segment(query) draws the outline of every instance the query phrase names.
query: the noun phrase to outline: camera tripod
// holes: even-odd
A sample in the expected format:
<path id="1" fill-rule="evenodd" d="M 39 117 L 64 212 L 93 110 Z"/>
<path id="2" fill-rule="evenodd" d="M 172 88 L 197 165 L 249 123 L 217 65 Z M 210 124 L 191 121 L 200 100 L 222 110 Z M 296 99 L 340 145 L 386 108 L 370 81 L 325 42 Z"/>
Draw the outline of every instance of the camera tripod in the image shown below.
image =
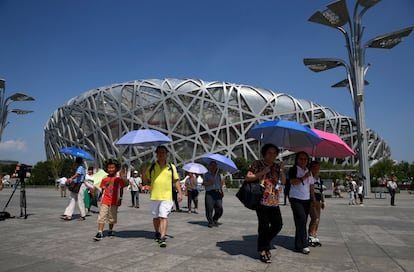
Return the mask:
<path id="1" fill-rule="evenodd" d="M 14 188 L 14 189 L 4 208 L 2 213 L 6 215 L 9 214 L 5 212 L 5 211 L 9 204 L 15 192 L 19 185 L 20 183 L 20 217 L 24 217 L 24 219 L 27 219 L 26 202 L 26 198 L 25 183 L 24 179 L 26 175 L 26 173 L 22 173 L 19 178 L 19 180 L 15 183 Z M 7 216 L 10 217 L 10 216 L 11 215 Z"/>

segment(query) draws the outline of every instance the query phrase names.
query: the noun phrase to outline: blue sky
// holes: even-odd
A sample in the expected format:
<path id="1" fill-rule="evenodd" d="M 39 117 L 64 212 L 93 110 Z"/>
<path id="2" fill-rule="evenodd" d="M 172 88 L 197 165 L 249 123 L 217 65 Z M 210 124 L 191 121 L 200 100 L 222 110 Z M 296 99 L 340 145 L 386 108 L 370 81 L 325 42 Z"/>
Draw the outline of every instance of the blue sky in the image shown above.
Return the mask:
<path id="1" fill-rule="evenodd" d="M 19 108 L 35 110 L 32 114 L 21 116 L 10 114 L 0 147 L 0 159 L 10 159 L 29 164 L 46 160 L 44 148 L 44 127 L 51 114 L 68 100 L 87 91 L 110 84 L 144 79 L 165 78 L 195 78 L 207 81 L 220 81 L 250 85 L 292 95 L 297 98 L 310 100 L 331 108 L 345 115 L 355 117 L 348 89 L 329 87 L 347 76 L 342 67 L 320 73 L 311 72 L 303 64 L 303 59 L 310 57 L 347 59 L 344 36 L 335 29 L 306 21 L 315 11 L 322 10 L 333 1 L 317 0 L 264 1 L 220 0 L 199 1 L 183 0 L 168 1 L 164 0 L 139 1 L 131 0 L 59 0 L 0 0 L 0 78 L 6 79 L 6 97 L 20 91 L 34 97 L 34 102 L 13 102 L 8 109 Z M 380 49 L 366 49 L 366 63 L 371 63 L 366 78 L 371 84 L 365 88 L 366 126 L 377 132 L 391 147 L 392 159 L 414 162 L 413 142 L 414 123 L 410 120 L 413 116 L 414 91 L 412 86 L 414 55 L 414 33 L 392 50 Z M 414 0 L 383 0 L 364 14 L 364 42 L 380 35 L 414 25 Z M 347 0 L 348 8 L 351 14 L 356 0 Z"/>

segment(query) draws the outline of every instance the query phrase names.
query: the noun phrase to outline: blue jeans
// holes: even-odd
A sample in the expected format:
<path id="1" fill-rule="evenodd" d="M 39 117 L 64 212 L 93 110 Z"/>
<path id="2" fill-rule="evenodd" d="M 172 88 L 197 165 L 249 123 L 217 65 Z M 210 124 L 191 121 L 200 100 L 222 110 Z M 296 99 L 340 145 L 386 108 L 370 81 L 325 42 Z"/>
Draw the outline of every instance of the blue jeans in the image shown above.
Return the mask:
<path id="1" fill-rule="evenodd" d="M 139 191 L 129 191 L 131 192 L 131 196 L 132 206 L 137 207 L 139 206 Z"/>

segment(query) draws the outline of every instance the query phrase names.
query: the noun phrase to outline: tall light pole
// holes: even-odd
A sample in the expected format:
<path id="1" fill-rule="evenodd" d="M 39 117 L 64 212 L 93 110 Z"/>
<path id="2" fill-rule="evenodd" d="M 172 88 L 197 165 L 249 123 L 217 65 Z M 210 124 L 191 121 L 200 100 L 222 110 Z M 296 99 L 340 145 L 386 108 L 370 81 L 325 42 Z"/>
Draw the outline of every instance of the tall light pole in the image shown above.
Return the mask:
<path id="1" fill-rule="evenodd" d="M 13 109 L 9 110 L 8 108 L 9 104 L 15 101 L 32 101 L 35 99 L 34 98 L 22 93 L 16 93 L 6 98 L 5 97 L 5 80 L 1 79 L 0 80 L 0 142 L 2 139 L 2 134 L 4 129 L 7 125 L 8 124 L 7 119 L 8 113 L 10 112 L 18 114 L 25 114 L 33 112 L 32 110 Z"/>
<path id="2" fill-rule="evenodd" d="M 313 71 L 318 72 L 341 66 L 345 67 L 347 74 L 347 79 L 333 85 L 332 87 L 348 87 L 350 91 L 353 103 L 357 125 L 358 153 L 359 157 L 360 175 L 364 181 L 365 197 L 370 193 L 370 179 L 368 153 L 368 145 L 367 132 L 365 118 L 364 95 L 364 86 L 369 83 L 364 79 L 368 68 L 365 64 L 365 48 L 377 48 L 390 49 L 402 41 L 402 38 L 408 36 L 414 28 L 412 27 L 406 28 L 390 33 L 379 36 L 362 45 L 362 37 L 364 28 L 361 25 L 362 17 L 368 9 L 377 4 L 381 0 L 357 0 L 353 12 L 353 20 L 351 21 L 346 4 L 346 0 L 338 0 L 328 5 L 326 10 L 315 12 L 308 20 L 312 22 L 328 26 L 337 29 L 343 34 L 346 41 L 346 47 L 349 60 L 349 64 L 342 60 L 338 59 L 321 59 L 317 58 L 309 59 L 304 59 L 304 64 Z M 344 25 L 348 25 L 347 30 Z"/>

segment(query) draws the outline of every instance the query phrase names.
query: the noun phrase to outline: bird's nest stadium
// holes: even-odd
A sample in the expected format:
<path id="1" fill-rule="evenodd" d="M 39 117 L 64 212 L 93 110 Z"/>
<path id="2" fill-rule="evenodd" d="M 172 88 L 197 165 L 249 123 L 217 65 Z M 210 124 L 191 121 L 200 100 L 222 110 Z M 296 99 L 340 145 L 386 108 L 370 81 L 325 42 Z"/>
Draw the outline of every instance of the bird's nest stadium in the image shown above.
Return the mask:
<path id="1" fill-rule="evenodd" d="M 88 91 L 70 100 L 55 111 L 45 125 L 44 131 L 46 154 L 48 159 L 60 158 L 59 149 L 70 146 L 76 146 L 89 151 L 95 158 L 94 163 L 99 167 L 106 158 L 118 158 L 125 164 L 134 165 L 153 158 L 154 149 L 135 146 L 119 146 L 114 143 L 129 131 L 144 128 L 156 129 L 170 137 L 174 141 L 167 145 L 170 152 L 170 160 L 178 166 L 190 161 L 197 161 L 204 153 L 220 153 L 231 158 L 242 157 L 248 160 L 257 159 L 260 155 L 260 142 L 247 137 L 248 131 L 254 126 L 264 121 L 280 119 L 293 120 L 310 127 L 338 134 L 352 149 L 358 152 L 356 121 L 331 109 L 310 101 L 295 98 L 285 93 L 277 93 L 270 90 L 224 82 L 209 82 L 193 79 L 170 79 L 160 79 L 138 80 L 106 86 Z M 370 164 L 390 157 L 390 147 L 373 131 L 368 128 L 368 151 Z M 358 165 L 358 155 L 344 159 L 326 159 L 344 165 Z M 291 161 L 291 153 L 285 150 L 281 155 L 284 160 Z"/>

